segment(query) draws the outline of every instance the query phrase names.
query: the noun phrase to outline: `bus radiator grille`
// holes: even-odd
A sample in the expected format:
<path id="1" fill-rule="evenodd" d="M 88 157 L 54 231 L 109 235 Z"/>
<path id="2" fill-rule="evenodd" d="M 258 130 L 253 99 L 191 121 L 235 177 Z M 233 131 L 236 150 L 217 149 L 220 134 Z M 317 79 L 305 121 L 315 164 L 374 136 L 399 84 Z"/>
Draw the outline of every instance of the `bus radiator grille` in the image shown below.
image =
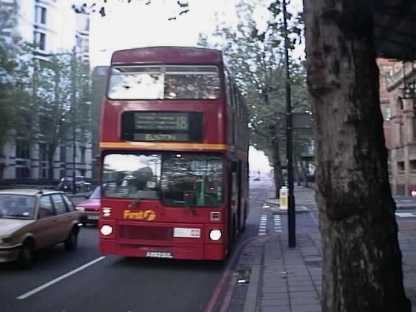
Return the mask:
<path id="1" fill-rule="evenodd" d="M 144 227 L 146 226 L 124 225 L 119 225 L 119 235 L 121 239 L 142 240 L 156 240 L 171 241 L 173 237 L 173 229 L 169 227 L 158 227 L 152 226 Z"/>

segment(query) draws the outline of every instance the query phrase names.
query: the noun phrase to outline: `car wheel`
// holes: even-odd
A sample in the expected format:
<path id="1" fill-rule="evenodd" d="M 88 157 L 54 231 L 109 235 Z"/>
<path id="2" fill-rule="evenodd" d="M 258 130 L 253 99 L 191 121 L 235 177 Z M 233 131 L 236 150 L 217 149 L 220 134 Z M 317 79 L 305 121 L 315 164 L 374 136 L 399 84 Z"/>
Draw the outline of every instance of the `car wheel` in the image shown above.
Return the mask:
<path id="1" fill-rule="evenodd" d="M 68 237 L 64 242 L 65 248 L 67 251 L 71 251 L 76 249 L 77 248 L 78 240 L 78 232 L 76 229 L 72 229 Z"/>
<path id="2" fill-rule="evenodd" d="M 33 264 L 34 258 L 33 244 L 29 242 L 24 242 L 20 250 L 17 261 L 19 266 L 23 269 L 28 269 L 32 268 Z"/>

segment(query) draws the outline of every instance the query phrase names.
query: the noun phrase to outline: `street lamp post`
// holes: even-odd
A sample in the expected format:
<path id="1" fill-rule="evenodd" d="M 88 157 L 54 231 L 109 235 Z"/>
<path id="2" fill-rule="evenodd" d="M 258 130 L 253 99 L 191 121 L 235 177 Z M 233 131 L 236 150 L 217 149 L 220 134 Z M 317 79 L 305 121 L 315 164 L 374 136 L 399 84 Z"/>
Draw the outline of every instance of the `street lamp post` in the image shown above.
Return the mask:
<path id="1" fill-rule="evenodd" d="M 72 129 L 72 191 L 74 195 L 76 192 L 76 119 L 75 121 L 76 115 L 76 59 L 76 48 L 74 47 L 72 51 L 71 62 L 71 107 Z"/>
<path id="2" fill-rule="evenodd" d="M 289 59 L 289 43 L 287 19 L 287 15 L 286 0 L 282 0 L 282 6 L 284 35 L 285 64 L 286 69 L 285 71 L 286 77 L 285 81 L 286 109 L 286 140 L 287 170 L 288 192 L 288 243 L 290 249 L 296 247 L 296 221 L 295 206 L 294 187 L 293 164 L 293 150 L 292 117 L 291 94 Z"/>

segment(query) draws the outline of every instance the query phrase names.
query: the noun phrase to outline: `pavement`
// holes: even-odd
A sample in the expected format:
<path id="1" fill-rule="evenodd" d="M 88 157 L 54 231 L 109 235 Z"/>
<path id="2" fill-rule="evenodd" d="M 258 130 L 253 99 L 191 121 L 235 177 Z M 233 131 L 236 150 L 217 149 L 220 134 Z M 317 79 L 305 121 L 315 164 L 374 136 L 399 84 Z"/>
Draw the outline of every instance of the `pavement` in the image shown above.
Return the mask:
<path id="1" fill-rule="evenodd" d="M 271 199 L 273 192 L 269 192 L 269 199 L 265 199 L 260 211 L 260 218 L 259 229 L 257 237 L 246 244 L 234 269 L 234 275 L 230 282 L 232 291 L 229 301 L 221 311 L 242 312 L 321 312 L 320 302 L 321 294 L 321 266 L 322 260 L 320 235 L 318 225 L 318 214 L 314 198 L 314 192 L 311 188 L 295 187 L 295 194 L 296 207 L 303 207 L 296 214 L 296 248 L 288 248 L 287 221 L 287 215 L 277 207 L 276 201 Z M 399 240 L 403 257 L 403 264 L 404 282 L 407 295 L 412 302 L 412 306 L 416 306 L 416 214 L 411 214 L 404 218 L 397 216 L 399 223 Z M 410 206 L 410 202 L 397 209 L 400 210 L 411 207 L 415 209 L 415 205 Z"/>

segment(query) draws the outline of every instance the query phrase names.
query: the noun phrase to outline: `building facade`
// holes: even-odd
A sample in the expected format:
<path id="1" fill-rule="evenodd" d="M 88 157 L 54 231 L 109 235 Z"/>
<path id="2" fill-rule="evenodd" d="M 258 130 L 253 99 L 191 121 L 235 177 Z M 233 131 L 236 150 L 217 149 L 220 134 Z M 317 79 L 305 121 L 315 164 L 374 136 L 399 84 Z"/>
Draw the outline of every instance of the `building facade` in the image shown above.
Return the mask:
<path id="1" fill-rule="evenodd" d="M 389 169 L 392 192 L 397 195 L 411 195 L 412 191 L 416 191 L 416 95 L 415 91 L 416 79 L 416 62 L 400 62 L 389 60 L 379 60 L 380 76 L 380 99 L 384 120 L 384 126 L 386 141 L 386 145 L 389 155 Z"/>
<path id="2" fill-rule="evenodd" d="M 89 60 L 89 16 L 86 12 L 76 13 L 73 7 L 73 1 L 63 0 L 0 0 L 0 6 L 4 13 L 6 6 L 13 15 L 8 17 L 9 23 L 0 31 L 2 36 L 18 37 L 24 41 L 35 45 L 35 57 L 46 60 L 53 54 L 75 54 L 77 58 L 88 64 Z M 87 178 L 92 178 L 92 146 L 91 141 L 92 134 L 84 129 L 71 129 L 66 136 L 67 140 L 55 149 L 53 160 L 48 159 L 48 145 L 42 140 L 42 136 L 33 136 L 30 142 L 20 137 L 16 131 L 11 130 L 7 141 L 0 149 L 0 180 L 25 181 L 47 180 L 51 177 L 55 181 L 64 176 L 72 176 L 74 169 L 76 175 L 81 175 Z"/>

